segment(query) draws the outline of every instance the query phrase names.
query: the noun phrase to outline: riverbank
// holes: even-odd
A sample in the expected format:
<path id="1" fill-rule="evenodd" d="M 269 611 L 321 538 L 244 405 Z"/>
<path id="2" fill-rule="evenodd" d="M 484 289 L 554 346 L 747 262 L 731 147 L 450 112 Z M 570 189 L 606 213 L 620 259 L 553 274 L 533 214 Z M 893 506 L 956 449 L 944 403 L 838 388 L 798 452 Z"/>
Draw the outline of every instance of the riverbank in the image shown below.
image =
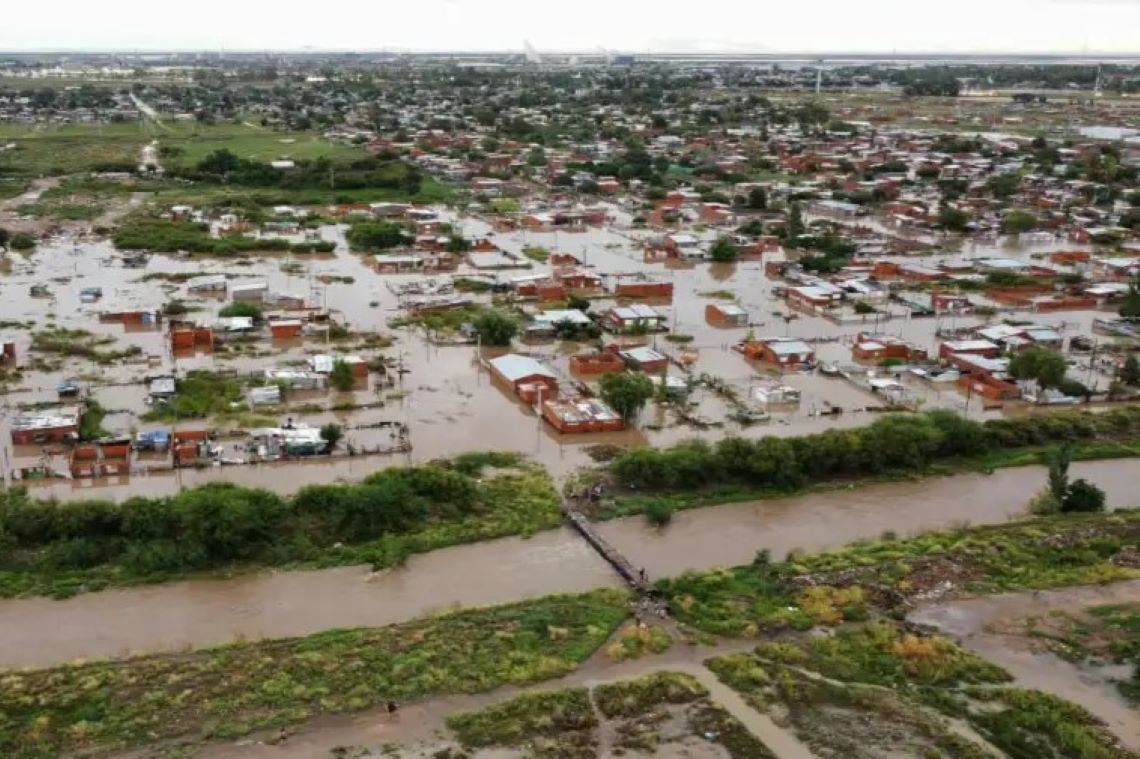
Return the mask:
<path id="1" fill-rule="evenodd" d="M 727 504 L 781 499 L 796 496 L 805 496 L 889 483 L 920 482 L 937 478 L 974 473 L 989 474 L 1001 469 L 1048 466 L 1057 449 L 1057 445 L 1039 445 L 1030 447 L 990 451 L 980 455 L 940 461 L 915 472 L 893 472 L 877 475 L 838 479 L 814 483 L 790 490 L 768 487 L 752 487 L 730 484 L 713 486 L 689 492 L 651 493 L 628 494 L 619 492 L 603 499 L 591 512 L 593 519 L 610 520 L 665 509 L 671 516 L 674 512 Z M 1071 460 L 1085 462 L 1140 458 L 1140 442 L 1094 441 L 1073 444 Z"/>
<path id="2" fill-rule="evenodd" d="M 11 549 L 0 561 L 0 597 L 47 596 L 59 598 L 121 586 L 164 583 L 193 577 L 232 576 L 272 568 L 290 569 L 369 565 L 375 570 L 398 566 L 415 554 L 518 534 L 525 536 L 557 527 L 561 521 L 560 500 L 547 472 L 514 454 L 472 454 L 432 465 L 381 470 L 355 485 L 310 486 L 287 500 L 263 490 L 218 484 L 189 489 L 170 499 L 134 499 L 121 503 L 94 501 L 61 504 L 31 501 L 23 493 L 10 493 L 0 509 L 0 534 L 6 534 Z"/>
<path id="3" fill-rule="evenodd" d="M 0 667 L 46 666 L 82 658 L 89 659 L 207 647 L 238 640 L 310 635 L 329 628 L 391 625 L 457 608 L 505 603 L 557 593 L 573 593 L 622 583 L 609 566 L 573 531 L 563 527 L 524 539 L 515 537 L 456 546 L 411 556 L 404 565 L 376 573 L 365 566 L 243 574 L 229 579 L 204 579 L 108 590 L 65 599 L 29 598 L 0 600 Z M 898 534 L 948 529 L 969 522 L 978 525 L 1001 523 L 1024 513 L 1027 497 L 1046 482 L 1043 469 L 1001 469 L 993 475 L 961 475 L 919 483 L 892 483 L 804 497 L 714 507 L 680 513 L 664 530 L 648 526 L 643 518 L 634 517 L 598 524 L 599 531 L 638 566 L 647 567 L 650 579 L 749 563 L 760 548 L 778 559 L 792 550 L 821 551 L 876 538 L 891 530 Z M 1136 504 L 1134 462 L 1116 461 L 1074 464 L 1072 474 L 1099 483 L 1107 491 L 1110 508 Z"/>
<path id="4" fill-rule="evenodd" d="M 300 722 L 321 714 L 360 710 L 393 699 L 403 702 L 445 694 L 489 691 L 503 684 L 536 682 L 567 675 L 602 647 L 629 613 L 627 593 L 602 589 L 579 596 L 559 596 L 504 606 L 460 612 L 384 628 L 330 631 L 302 638 L 244 643 L 198 652 L 141 657 L 122 661 L 3 673 L 0 708 L 11 720 L 0 747 L 19 759 L 55 755 L 80 748 L 107 750 L 168 737 L 192 742 L 236 736 L 266 727 Z M 1135 547 L 1140 536 L 1140 511 L 1047 519 L 856 546 L 836 552 L 686 576 L 660 583 L 681 626 L 672 631 L 685 650 L 698 641 L 792 635 L 816 627 L 858 626 L 868 616 L 893 613 L 901 601 L 928 599 L 933 588 L 946 597 L 963 593 L 1140 578 Z M 957 582 L 944 587 L 950 565 L 961 567 Z M 616 661 L 630 655 L 625 644 L 604 657 Z M 659 660 L 645 656 L 646 673 Z M 634 645 L 634 656 L 649 651 Z"/>
<path id="5" fill-rule="evenodd" d="M 0 511 L 0 528 L 12 548 L 0 560 L 0 597 L 49 596 L 60 598 L 110 588 L 217 576 L 230 577 L 269 568 L 284 570 L 368 565 L 377 570 L 400 566 L 412 556 L 458 545 L 551 529 L 561 524 L 560 500 L 548 471 L 514 453 L 472 453 L 424 466 L 383 469 L 359 483 L 309 487 L 286 499 L 263 490 L 216 484 L 190 489 L 170 498 L 58 503 L 34 501 L 19 491 L 8 493 Z M 779 512 L 799 494 L 810 505 L 813 495 L 841 491 L 868 493 L 883 482 L 926 483 L 937 490 L 937 477 L 972 472 L 994 472 L 1048 459 L 1055 439 L 1073 440 L 1074 458 L 1086 461 L 1140 456 L 1140 408 L 1125 407 L 1098 414 L 1084 412 L 977 423 L 943 412 L 885 417 L 863 429 L 786 439 L 726 440 L 713 447 L 691 443 L 660 451 L 639 448 L 625 452 L 610 466 L 610 474 L 626 487 L 640 487 L 640 495 L 621 488 L 599 502 L 573 502 L 600 520 L 643 511 L 666 523 L 676 511 L 725 502 L 771 501 Z M 886 514 L 879 532 L 933 529 L 959 520 L 991 521 L 988 487 L 976 489 L 981 500 L 946 505 L 946 518 L 938 522 L 924 493 L 897 514 Z M 630 547 L 629 559 L 658 575 L 714 565 L 677 564 L 693 551 L 658 552 L 659 542 L 649 552 Z M 770 546 L 765 536 L 752 534 L 748 547 L 823 549 L 819 536 L 807 531 L 803 541 Z M 642 542 L 626 523 L 614 522 L 599 529 L 622 553 L 625 541 Z M 680 536 L 675 528 L 667 539 L 708 544 L 708 531 Z M 664 481 L 652 473 L 665 467 L 677 481 L 670 490 L 657 490 Z M 715 564 L 746 562 L 750 556 L 733 553 Z M 1040 486 L 1028 486 L 1015 505 L 1020 508 Z M 869 537 L 864 525 L 854 523 L 852 540 Z M 866 453 L 889 444 L 893 454 Z M 1130 506 L 1135 500 L 1111 498 L 1110 503 Z M 224 535 L 214 528 L 223 520 L 229 525 Z M 1009 517 L 1012 508 L 1004 503 L 998 507 Z M 701 518 L 713 524 L 724 514 Z"/>
<path id="6" fill-rule="evenodd" d="M 1083 411 L 977 423 L 947 411 L 885 415 L 864 428 L 788 438 L 768 437 L 756 440 L 729 437 L 712 445 L 696 440 L 663 449 L 629 449 L 619 452 L 601 469 L 584 472 L 566 487 L 572 495 L 600 480 L 613 494 L 591 505 L 592 514 L 602 519 L 645 512 L 655 523 L 664 523 L 675 510 L 728 502 L 765 499 L 782 495 L 807 493 L 870 482 L 899 480 L 1044 463 L 1062 442 L 1069 445 L 1078 459 L 1140 457 L 1140 407 L 1124 406 L 1097 413 Z"/>

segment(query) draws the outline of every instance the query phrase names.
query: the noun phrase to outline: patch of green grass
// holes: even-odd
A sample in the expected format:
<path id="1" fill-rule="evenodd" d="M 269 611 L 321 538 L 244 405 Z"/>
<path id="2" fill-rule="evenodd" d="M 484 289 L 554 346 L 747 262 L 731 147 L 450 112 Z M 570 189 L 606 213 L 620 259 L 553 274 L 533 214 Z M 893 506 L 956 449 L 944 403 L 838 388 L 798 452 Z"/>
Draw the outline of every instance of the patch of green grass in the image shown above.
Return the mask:
<path id="1" fill-rule="evenodd" d="M 303 638 L 237 644 L 193 653 L 142 657 L 119 662 L 87 664 L 52 669 L 0 672 L 0 755 L 14 759 L 38 759 L 80 752 L 98 754 L 166 739 L 233 738 L 258 729 L 299 722 L 322 714 L 357 711 L 393 700 L 401 702 L 445 694 L 482 692 L 504 685 L 530 683 L 563 676 L 591 655 L 625 616 L 623 592 L 597 591 L 579 596 L 556 596 L 505 606 L 459 612 L 386 628 L 330 631 Z M 579 699 L 570 700 L 570 708 L 581 707 Z"/>
<path id="2" fill-rule="evenodd" d="M 1010 524 L 927 533 L 913 538 L 860 542 L 842 549 L 810 555 L 796 555 L 781 563 L 771 563 L 763 553 L 751 565 L 682 575 L 659 582 L 659 588 L 668 596 L 675 616 L 705 632 L 731 636 L 754 635 L 767 629 L 807 629 L 815 625 L 857 620 L 867 615 L 867 606 L 884 607 L 950 580 L 959 592 L 987 593 L 1108 582 L 1140 576 L 1140 572 L 1113 561 L 1140 538 L 1140 510 L 1103 514 L 1038 518 Z M 800 578 L 811 577 L 808 588 Z"/>
<path id="3" fill-rule="evenodd" d="M 8 173 L 27 177 L 64 175 L 99 170 L 132 170 L 137 166 L 141 156 L 141 148 L 149 141 L 156 130 L 153 126 L 143 123 L 126 123 L 95 126 L 69 125 L 20 125 L 12 124 L 0 126 L 0 140 L 15 143 L 15 149 L 0 153 L 0 174 Z"/>
<path id="4" fill-rule="evenodd" d="M 594 746 L 592 731 L 598 724 L 590 703 L 588 692 L 584 687 L 545 692 L 528 693 L 478 711 L 453 715 L 448 718 L 448 725 L 465 747 L 474 748 L 515 745 L 540 742 L 544 738 L 563 745 L 573 744 L 582 748 Z M 548 755 L 539 743 L 534 754 L 540 756 Z"/>
<path id="5" fill-rule="evenodd" d="M 43 219 L 70 221 L 87 221 L 97 218 L 104 210 L 102 206 L 92 203 L 80 203 L 76 202 L 64 203 L 41 202 L 21 205 L 16 208 L 16 213 Z"/>
<path id="6" fill-rule="evenodd" d="M 833 637 L 801 641 L 761 644 L 755 653 L 716 658 L 707 663 L 719 678 L 759 708 L 778 703 L 785 709 L 798 736 L 821 755 L 847 755 L 859 759 L 879 756 L 887 749 L 918 755 L 944 756 L 969 758 L 990 756 L 981 744 L 947 730 L 939 714 L 967 721 L 981 736 L 1013 758 L 1072 757 L 1079 759 L 1122 759 L 1131 754 L 1116 748 L 1114 738 L 1080 707 L 1044 693 L 994 686 L 1010 679 L 1008 673 L 964 651 L 946 639 L 908 634 L 886 622 L 842 629 Z"/>
<path id="7" fill-rule="evenodd" d="M 8 177 L 0 177 L 0 200 L 18 197 L 26 192 L 29 186 L 25 180 Z M 2 154 L 0 154 L 0 162 L 2 162 Z"/>
<path id="8" fill-rule="evenodd" d="M 551 254 L 549 250 L 543 247 L 537 246 L 525 246 L 522 251 L 524 256 L 533 261 L 540 263 L 544 263 L 549 260 Z"/>
<path id="9" fill-rule="evenodd" d="M 707 697 L 708 690 L 691 676 L 677 673 L 659 672 L 641 678 L 600 685 L 593 690 L 594 701 L 603 715 L 608 719 L 636 717 L 645 714 L 661 704 L 685 704 Z"/>
<path id="10" fill-rule="evenodd" d="M 163 161 L 176 166 L 194 166 L 202 159 L 220 149 L 227 149 L 241 158 L 263 162 L 278 160 L 310 160 L 324 157 L 334 161 L 349 161 L 369 155 L 362 147 L 331 141 L 314 132 L 284 132 L 238 124 L 209 124 L 171 124 L 173 131 L 159 135 L 159 144 L 170 156 Z"/>
<path id="11" fill-rule="evenodd" d="M 144 421 L 174 421 L 206 418 L 231 411 L 234 404 L 242 400 L 247 383 L 240 378 L 230 375 L 205 371 L 190 371 L 176 383 L 176 393 L 167 403 L 156 405 L 142 417 Z"/>
<path id="12" fill-rule="evenodd" d="M 111 350 L 104 347 L 116 343 L 115 338 L 107 336 L 101 337 L 82 329 L 71 329 L 53 326 L 33 333 L 30 349 L 35 352 L 60 355 L 59 356 L 87 359 L 103 365 L 107 365 L 123 359 L 140 355 L 143 350 L 137 346 L 129 346 L 122 350 Z"/>
<path id="13" fill-rule="evenodd" d="M 969 720 L 990 742 L 1014 759 L 1034 759 L 1053 756 L 1075 759 L 1128 759 L 1135 755 L 1116 745 L 1116 739 L 1090 714 L 1080 706 L 1043 692 L 1011 688 L 995 689 L 974 688 L 968 691 L 969 698 L 983 702 L 987 708 L 969 711 Z"/>

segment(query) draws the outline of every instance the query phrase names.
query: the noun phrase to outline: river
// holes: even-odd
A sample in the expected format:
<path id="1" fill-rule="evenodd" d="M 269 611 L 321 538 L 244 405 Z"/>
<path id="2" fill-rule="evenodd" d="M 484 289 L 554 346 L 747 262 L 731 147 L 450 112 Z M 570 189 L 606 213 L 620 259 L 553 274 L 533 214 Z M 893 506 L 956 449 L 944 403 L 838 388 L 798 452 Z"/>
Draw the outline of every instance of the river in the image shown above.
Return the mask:
<path id="1" fill-rule="evenodd" d="M 61 600 L 33 598 L 0 601 L 0 667 L 48 666 L 78 659 L 118 657 L 131 653 L 169 651 L 220 644 L 241 639 L 300 636 L 331 628 L 393 624 L 457 607 L 497 604 L 555 593 L 581 591 L 619 582 L 608 566 L 574 533 L 560 528 L 525 539 L 510 538 L 450 548 L 412 557 L 403 568 L 375 574 L 362 567 L 248 574 L 228 579 L 207 579 L 104 591 Z M 769 548 L 777 558 L 793 548 L 816 550 L 835 547 L 893 530 L 900 535 L 964 523 L 998 523 L 1022 512 L 1029 496 L 1044 484 L 1044 471 L 1039 467 L 1001 470 L 992 475 L 966 474 L 917 482 L 891 483 L 776 500 L 719 506 L 679 513 L 665 530 L 650 528 L 640 516 L 601 524 L 604 536 L 653 577 L 749 562 L 758 548 Z M 1088 478 L 1107 490 L 1110 506 L 1134 506 L 1140 461 L 1120 460 L 1073 464 L 1072 475 Z"/>

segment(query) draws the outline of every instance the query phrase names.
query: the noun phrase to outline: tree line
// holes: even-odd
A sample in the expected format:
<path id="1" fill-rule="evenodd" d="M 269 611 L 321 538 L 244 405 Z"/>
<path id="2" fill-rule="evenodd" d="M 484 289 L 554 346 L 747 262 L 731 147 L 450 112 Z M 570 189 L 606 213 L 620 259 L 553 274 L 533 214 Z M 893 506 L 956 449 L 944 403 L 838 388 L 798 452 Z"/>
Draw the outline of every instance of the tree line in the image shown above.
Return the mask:
<path id="1" fill-rule="evenodd" d="M 383 470 L 364 479 L 360 484 L 310 486 L 287 498 L 265 490 L 220 483 L 189 489 L 170 497 L 155 498 L 135 497 L 122 502 L 95 500 L 64 503 L 34 500 L 18 488 L 0 493 L 0 570 L 34 572 L 87 569 L 112 564 L 138 576 L 208 569 L 239 563 L 255 562 L 273 565 L 310 559 L 336 543 L 357 544 L 394 534 L 406 533 L 433 520 L 452 519 L 482 511 L 487 504 L 475 471 L 444 463 Z"/>
<path id="2" fill-rule="evenodd" d="M 610 463 L 610 473 L 624 486 L 653 491 L 694 489 L 728 483 L 787 491 L 829 479 L 889 473 L 922 471 L 936 462 L 1025 447 L 1056 444 L 1064 441 L 1131 440 L 1140 437 L 1140 407 L 1122 407 L 1103 413 L 1079 412 L 974 422 L 944 409 L 915 414 L 888 414 L 866 427 L 785 438 L 771 436 L 753 440 L 731 437 L 712 444 L 702 441 L 689 441 L 667 448 L 642 448 L 625 450 Z"/>
<path id="3" fill-rule="evenodd" d="M 413 195 L 419 192 L 423 177 L 419 169 L 396 159 L 379 156 L 369 156 L 346 162 L 334 162 L 324 156 L 311 160 L 297 160 L 291 168 L 275 168 L 268 163 L 242 158 L 227 149 L 223 148 L 210 153 L 190 168 L 174 167 L 167 171 L 172 176 L 198 181 L 264 188 L 350 190 L 370 188 L 387 188 Z"/>

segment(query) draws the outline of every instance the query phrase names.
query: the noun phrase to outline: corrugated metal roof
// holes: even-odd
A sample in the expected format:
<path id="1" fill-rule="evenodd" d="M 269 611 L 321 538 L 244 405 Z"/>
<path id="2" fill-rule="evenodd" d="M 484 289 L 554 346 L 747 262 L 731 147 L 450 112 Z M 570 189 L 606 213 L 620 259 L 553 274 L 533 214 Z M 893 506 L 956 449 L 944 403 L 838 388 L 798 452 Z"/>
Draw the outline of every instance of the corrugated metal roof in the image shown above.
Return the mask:
<path id="1" fill-rule="evenodd" d="M 555 374 L 542 363 L 530 357 L 516 354 L 509 354 L 490 360 L 491 366 L 502 376 L 512 383 L 527 377 L 536 375 L 547 377 L 556 378 Z"/>

